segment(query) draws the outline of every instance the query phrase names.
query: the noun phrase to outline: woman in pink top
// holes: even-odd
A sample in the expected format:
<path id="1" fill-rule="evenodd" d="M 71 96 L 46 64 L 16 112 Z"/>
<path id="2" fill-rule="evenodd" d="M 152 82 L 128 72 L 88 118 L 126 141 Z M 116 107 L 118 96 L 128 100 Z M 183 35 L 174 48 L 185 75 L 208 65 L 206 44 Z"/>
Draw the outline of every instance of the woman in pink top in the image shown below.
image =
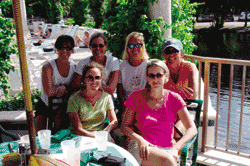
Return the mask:
<path id="1" fill-rule="evenodd" d="M 196 99 L 198 94 L 198 71 L 194 63 L 189 62 L 184 60 L 183 58 L 184 54 L 183 50 L 183 46 L 180 40 L 176 39 L 170 39 L 165 41 L 162 47 L 163 57 L 164 55 L 166 65 L 169 68 L 170 74 L 169 80 L 164 86 L 165 89 L 168 89 L 177 93 L 184 99 Z"/>
<path id="2" fill-rule="evenodd" d="M 131 139 L 128 151 L 133 154 L 139 163 L 143 165 L 177 165 L 178 151 L 183 148 L 186 143 L 194 137 L 197 132 L 194 122 L 191 119 L 185 103 L 181 96 L 164 88 L 164 84 L 169 80 L 169 70 L 164 62 L 156 59 L 151 59 L 146 68 L 147 78 L 150 88 L 133 92 L 124 104 L 127 108 L 122 120 L 121 131 Z M 174 127 L 174 123 L 178 115 L 179 116 L 187 130 L 184 136 L 176 143 L 173 139 Z"/>

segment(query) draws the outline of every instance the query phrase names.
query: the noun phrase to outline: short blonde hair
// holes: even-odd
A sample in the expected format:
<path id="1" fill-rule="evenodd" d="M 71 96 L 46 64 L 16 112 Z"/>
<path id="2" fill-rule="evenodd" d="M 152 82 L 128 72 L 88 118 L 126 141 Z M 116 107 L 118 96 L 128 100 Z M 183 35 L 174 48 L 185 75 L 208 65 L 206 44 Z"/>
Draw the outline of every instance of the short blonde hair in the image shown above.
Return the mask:
<path id="1" fill-rule="evenodd" d="M 147 63 L 146 70 L 146 75 L 148 75 L 148 69 L 153 66 L 157 66 L 163 69 L 165 75 L 166 74 L 167 74 L 167 78 L 169 78 L 170 72 L 166 64 L 162 60 L 156 59 L 152 59 Z"/>
<path id="2" fill-rule="evenodd" d="M 129 58 L 129 55 L 127 51 L 128 48 L 127 47 L 128 43 L 131 38 L 135 38 L 141 41 L 142 45 L 142 50 L 143 50 L 141 54 L 141 58 L 144 60 L 148 60 L 149 58 L 149 56 L 146 50 L 144 38 L 143 33 L 137 32 L 133 32 L 129 34 L 126 38 L 125 48 L 124 51 L 123 55 L 123 59 L 126 60 Z"/>

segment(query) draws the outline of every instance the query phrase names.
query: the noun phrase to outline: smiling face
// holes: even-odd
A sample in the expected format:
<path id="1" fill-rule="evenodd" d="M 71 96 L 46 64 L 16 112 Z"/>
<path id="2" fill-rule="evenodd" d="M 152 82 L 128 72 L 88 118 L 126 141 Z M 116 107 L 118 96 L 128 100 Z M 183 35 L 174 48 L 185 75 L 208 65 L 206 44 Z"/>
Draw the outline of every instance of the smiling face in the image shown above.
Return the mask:
<path id="1" fill-rule="evenodd" d="M 162 89 L 165 83 L 168 79 L 168 76 L 161 67 L 157 66 L 152 66 L 148 68 L 147 77 L 148 82 L 151 88 L 158 88 L 162 87 Z"/>
<path id="2" fill-rule="evenodd" d="M 93 56 L 101 57 L 104 56 L 105 52 L 107 48 L 107 44 L 106 46 L 104 40 L 102 37 L 98 37 L 98 38 L 93 39 L 91 44 L 90 47 L 90 48 L 92 52 Z"/>
<path id="3" fill-rule="evenodd" d="M 141 55 L 143 51 L 142 49 L 144 49 L 138 45 L 142 45 L 143 43 L 139 39 L 132 37 L 128 42 L 126 47 L 128 55 L 129 55 L 129 58 L 134 58 L 132 59 L 137 60 L 141 59 Z M 129 47 L 129 45 L 133 44 L 131 45 L 133 45 L 133 48 Z M 139 47 L 134 46 L 136 45 Z"/>
<path id="4" fill-rule="evenodd" d="M 95 91 L 99 90 L 100 87 L 102 82 L 102 74 L 99 68 L 94 67 L 94 68 L 89 69 L 86 74 L 84 80 L 84 81 L 86 84 L 86 89 L 91 91 Z"/>
<path id="5" fill-rule="evenodd" d="M 165 59 L 166 63 L 168 67 L 174 67 L 178 65 L 180 65 L 181 61 L 182 61 L 183 55 L 184 53 L 181 51 L 179 51 L 172 47 L 168 47 L 170 48 L 165 48 L 167 49 L 163 51 L 163 55 Z"/>
<path id="6" fill-rule="evenodd" d="M 73 49 L 70 44 L 69 42 L 64 42 L 62 47 L 57 49 L 58 53 L 58 58 L 60 58 L 62 60 L 68 60 L 73 51 Z"/>

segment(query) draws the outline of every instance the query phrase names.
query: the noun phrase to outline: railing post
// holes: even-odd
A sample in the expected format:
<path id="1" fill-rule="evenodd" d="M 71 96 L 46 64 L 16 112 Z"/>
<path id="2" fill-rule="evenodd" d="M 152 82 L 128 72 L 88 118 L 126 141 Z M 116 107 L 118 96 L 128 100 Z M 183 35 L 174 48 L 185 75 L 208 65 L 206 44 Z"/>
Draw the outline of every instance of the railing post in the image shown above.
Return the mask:
<path id="1" fill-rule="evenodd" d="M 207 117 L 208 107 L 209 91 L 209 82 L 210 66 L 210 62 L 206 61 L 205 62 L 204 79 L 204 97 L 203 114 L 203 118 L 202 135 L 202 142 L 201 151 L 204 152 L 205 152 L 205 148 L 207 137 L 207 128 L 208 122 Z"/>

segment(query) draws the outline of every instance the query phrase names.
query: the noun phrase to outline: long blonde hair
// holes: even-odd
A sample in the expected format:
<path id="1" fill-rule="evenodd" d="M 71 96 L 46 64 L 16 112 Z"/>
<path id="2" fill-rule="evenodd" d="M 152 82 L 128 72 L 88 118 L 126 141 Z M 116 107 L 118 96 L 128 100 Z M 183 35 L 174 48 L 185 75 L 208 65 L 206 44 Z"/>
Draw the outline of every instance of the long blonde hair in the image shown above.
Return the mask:
<path id="1" fill-rule="evenodd" d="M 129 34 L 126 38 L 125 48 L 124 51 L 123 56 L 123 60 L 127 60 L 129 57 L 129 55 L 127 51 L 128 48 L 127 47 L 128 43 L 131 38 L 135 38 L 141 41 L 142 45 L 142 51 L 141 56 L 142 60 L 147 60 L 149 59 L 149 55 L 147 53 L 145 45 L 143 33 L 137 32 L 133 32 Z"/>

